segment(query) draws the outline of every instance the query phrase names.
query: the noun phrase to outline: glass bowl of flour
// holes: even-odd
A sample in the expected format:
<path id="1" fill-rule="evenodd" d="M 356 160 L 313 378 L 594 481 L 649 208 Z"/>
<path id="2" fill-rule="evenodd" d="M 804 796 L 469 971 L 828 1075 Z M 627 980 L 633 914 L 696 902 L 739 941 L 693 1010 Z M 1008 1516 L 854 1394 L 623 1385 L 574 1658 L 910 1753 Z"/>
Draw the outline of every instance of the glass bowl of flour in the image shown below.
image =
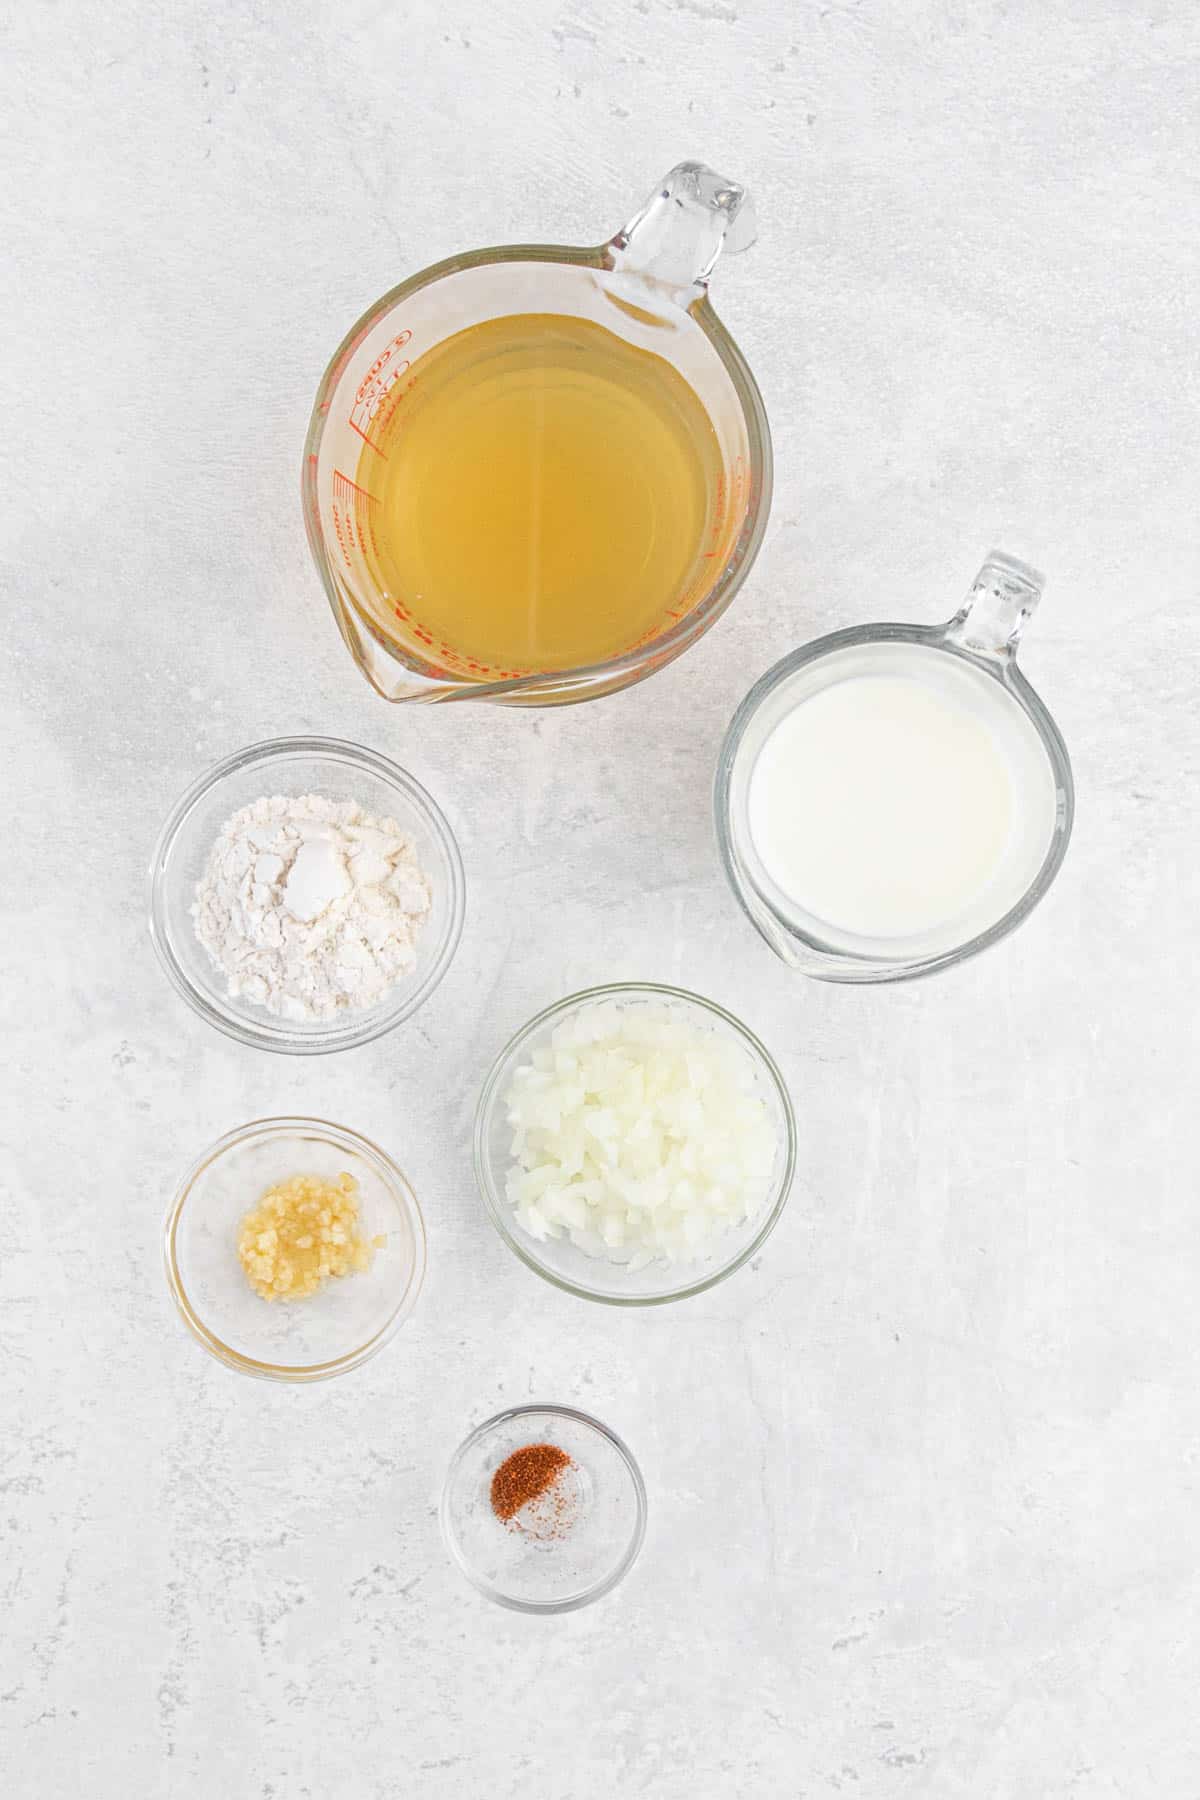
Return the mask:
<path id="1" fill-rule="evenodd" d="M 295 737 L 251 745 L 209 770 L 183 795 L 163 827 L 150 870 L 150 931 L 158 956 L 177 991 L 213 1026 L 244 1043 L 284 1053 L 313 1054 L 351 1048 L 382 1035 L 417 1010 L 446 972 L 461 936 L 465 899 L 462 859 L 446 817 L 422 785 L 387 758 L 357 745 L 334 739 Z"/>

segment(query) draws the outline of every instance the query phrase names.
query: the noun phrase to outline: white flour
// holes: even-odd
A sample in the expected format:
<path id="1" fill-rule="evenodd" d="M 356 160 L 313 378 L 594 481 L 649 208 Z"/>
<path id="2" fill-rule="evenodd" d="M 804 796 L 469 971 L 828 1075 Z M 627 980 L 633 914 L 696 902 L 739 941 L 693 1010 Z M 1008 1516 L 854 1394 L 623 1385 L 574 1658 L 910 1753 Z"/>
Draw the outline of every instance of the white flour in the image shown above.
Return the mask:
<path id="1" fill-rule="evenodd" d="M 430 911 L 430 885 L 418 862 L 411 837 L 392 819 L 369 816 L 354 802 L 308 796 L 260 798 L 225 822 L 213 848 L 192 908 L 197 937 L 228 981 L 228 995 L 255 1001 L 274 1014 L 292 1020 L 321 1018 L 374 1005 L 414 965 L 414 944 Z"/>

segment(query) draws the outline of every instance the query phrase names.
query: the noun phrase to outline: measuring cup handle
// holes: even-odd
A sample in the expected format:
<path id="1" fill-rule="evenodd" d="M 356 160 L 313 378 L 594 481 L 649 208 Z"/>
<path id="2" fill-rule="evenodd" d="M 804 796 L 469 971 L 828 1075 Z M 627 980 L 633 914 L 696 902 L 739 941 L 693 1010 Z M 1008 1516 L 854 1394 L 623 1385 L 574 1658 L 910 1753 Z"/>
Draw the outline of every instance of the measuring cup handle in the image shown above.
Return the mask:
<path id="1" fill-rule="evenodd" d="M 670 292 L 679 304 L 686 306 L 703 292 L 722 248 L 736 252 L 749 247 L 756 235 L 753 205 L 745 189 L 698 162 L 688 161 L 676 165 L 662 181 L 641 210 L 608 243 L 610 266 L 620 274 L 639 276 Z"/>
<path id="2" fill-rule="evenodd" d="M 961 608 L 946 628 L 945 637 L 967 651 L 1005 661 L 1013 659 L 1024 626 L 1037 607 L 1044 585 L 1044 576 L 1036 569 L 1003 551 L 993 550 L 987 557 Z"/>

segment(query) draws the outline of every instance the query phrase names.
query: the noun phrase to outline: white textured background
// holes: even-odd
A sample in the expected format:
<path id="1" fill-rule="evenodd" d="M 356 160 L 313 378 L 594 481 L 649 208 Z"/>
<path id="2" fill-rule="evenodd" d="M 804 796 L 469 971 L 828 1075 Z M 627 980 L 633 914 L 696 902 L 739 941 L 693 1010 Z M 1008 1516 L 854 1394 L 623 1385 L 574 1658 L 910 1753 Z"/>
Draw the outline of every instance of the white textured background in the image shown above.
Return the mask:
<path id="1" fill-rule="evenodd" d="M 16 1800 L 555 1800 L 970 1796 L 972 1800 L 1186 1800 L 1199 1794 L 1200 1334 L 1197 1196 L 1198 355 L 1200 27 L 1194 6 L 1112 0 L 505 0 L 496 4 L 9 4 L 3 9 L 0 210 L 4 865 L 0 995 L 7 1015 L 0 1234 L 0 1791 Z M 718 268 L 713 295 L 759 376 L 776 433 L 777 497 L 764 553 L 734 609 L 696 650 L 644 689 L 557 714 L 385 707 L 352 670 L 307 559 L 296 492 L 314 384 L 348 322 L 401 275 L 457 249 L 516 238 L 592 242 L 615 227 L 680 155 L 700 155 L 754 190 L 760 244 Z M 993 541 L 1044 566 L 1050 585 L 1023 659 L 1072 748 L 1080 796 L 1075 842 L 1054 894 L 1014 939 L 955 973 L 902 990 L 837 991 L 786 974 L 740 918 L 717 871 L 707 797 L 718 737 L 751 679 L 801 639 L 869 617 L 945 617 Z M 689 1305 L 627 1316 L 571 1301 L 524 1272 L 486 1225 L 468 1167 L 468 1123 L 482 1070 L 524 1017 L 577 984 L 626 975 L 675 978 L 742 1012 L 785 1065 L 802 1120 L 801 1178 L 761 1264 Z M 470 885 L 467 931 L 451 974 L 411 1027 L 353 1055 L 299 1063 L 239 1049 L 196 1020 L 160 976 L 144 930 L 143 870 L 164 811 L 204 765 L 254 739 L 302 729 L 360 738 L 408 764 L 445 804 L 461 836 Z M 159 1268 L 160 1216 L 181 1168 L 217 1133 L 282 1109 L 339 1117 L 389 1146 L 415 1181 L 430 1227 L 431 1273 L 419 1310 L 392 1349 L 355 1375 L 309 1392 L 257 1386 L 209 1362 L 174 1319 Z M 559 1622 L 511 1617 L 473 1594 L 442 1555 L 434 1511 L 445 1461 L 470 1423 L 529 1394 L 582 1403 L 628 1435 L 651 1489 L 644 1558 L 607 1602 Z"/>

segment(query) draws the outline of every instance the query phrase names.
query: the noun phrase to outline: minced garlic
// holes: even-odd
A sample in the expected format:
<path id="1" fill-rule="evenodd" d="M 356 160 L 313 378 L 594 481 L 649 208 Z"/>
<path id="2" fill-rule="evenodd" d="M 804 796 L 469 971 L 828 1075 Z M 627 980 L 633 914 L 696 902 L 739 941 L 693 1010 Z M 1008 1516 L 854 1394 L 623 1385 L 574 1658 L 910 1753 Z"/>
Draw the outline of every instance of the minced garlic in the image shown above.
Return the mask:
<path id="1" fill-rule="evenodd" d="M 359 1229 L 358 1181 L 345 1171 L 332 1181 L 319 1176 L 295 1175 L 267 1189 L 257 1207 L 245 1216 L 239 1229 L 238 1254 L 245 1276 L 255 1292 L 267 1300 L 305 1298 L 317 1292 L 327 1279 L 368 1270 L 374 1249 L 384 1245 L 385 1238 L 364 1239 Z"/>

